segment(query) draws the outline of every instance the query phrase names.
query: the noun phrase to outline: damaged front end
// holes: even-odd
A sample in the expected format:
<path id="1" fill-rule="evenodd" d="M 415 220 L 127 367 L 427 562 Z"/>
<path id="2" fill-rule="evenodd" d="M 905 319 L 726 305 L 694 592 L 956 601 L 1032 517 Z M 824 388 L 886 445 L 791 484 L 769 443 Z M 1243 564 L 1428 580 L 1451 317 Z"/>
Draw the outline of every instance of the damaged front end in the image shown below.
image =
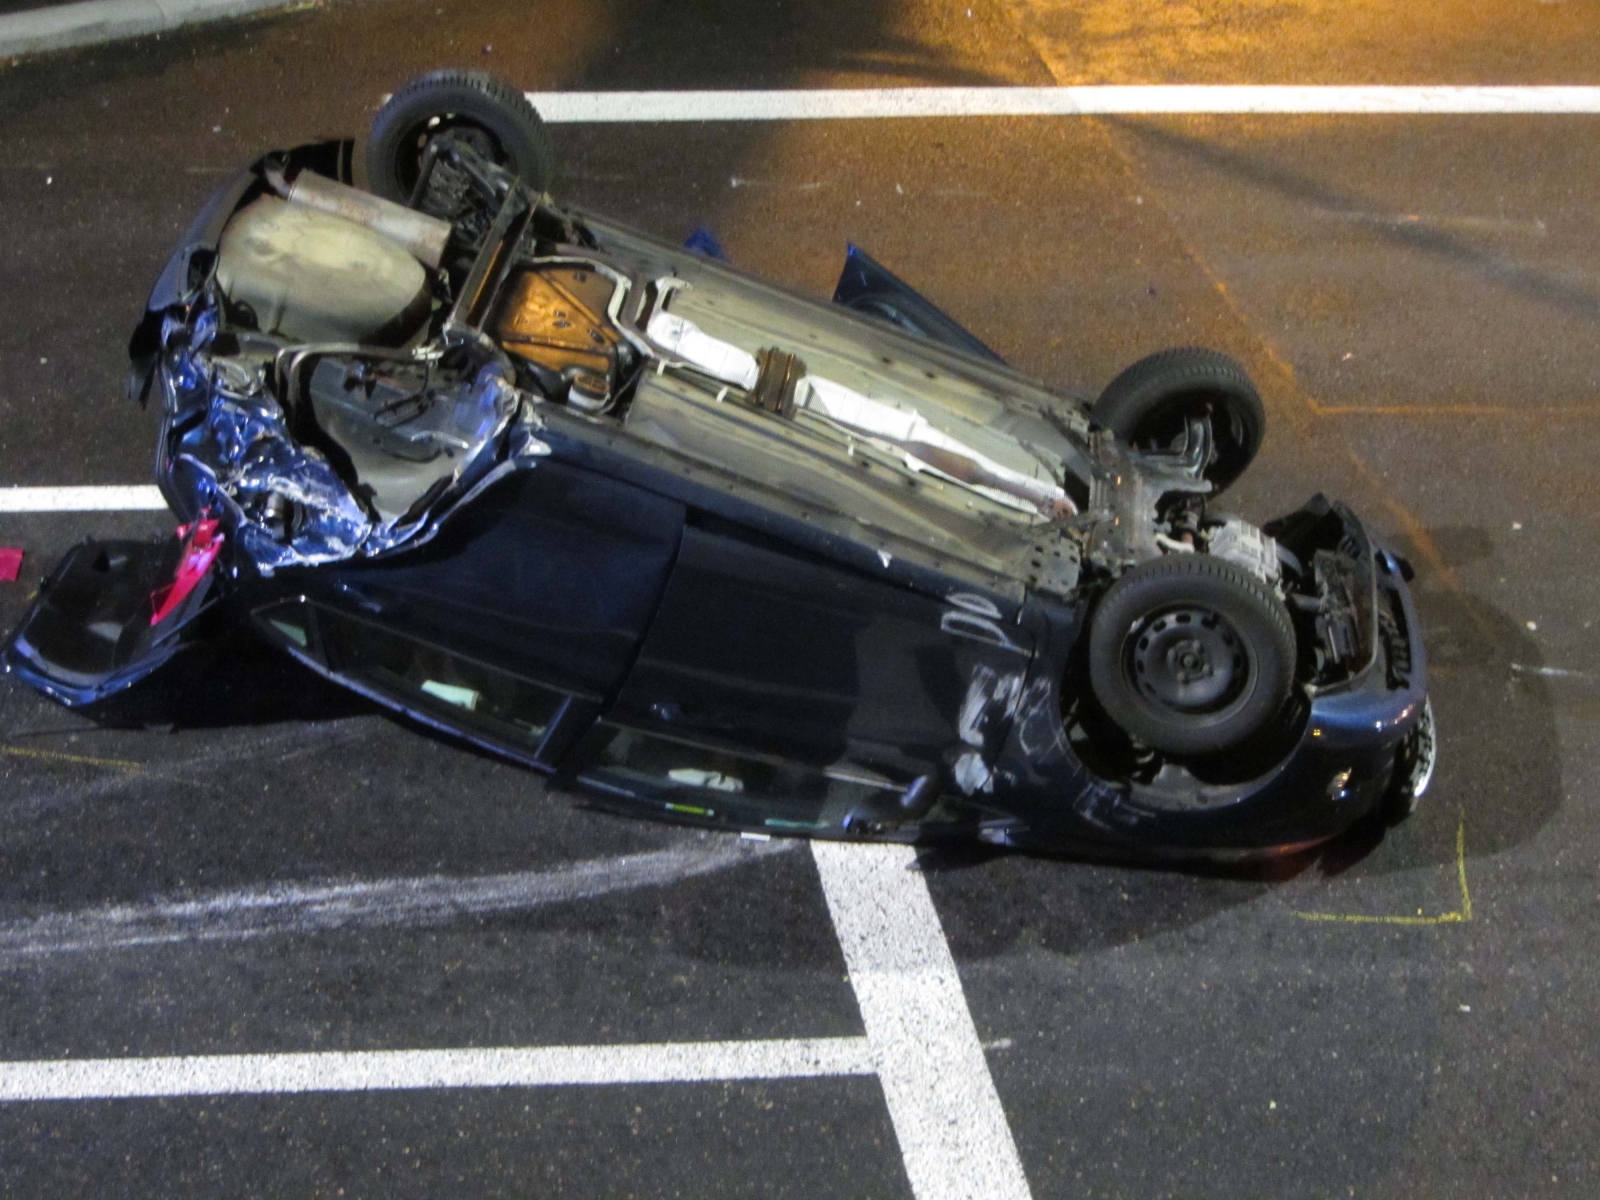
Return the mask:
<path id="1" fill-rule="evenodd" d="M 289 345 L 253 334 L 218 334 L 219 298 L 206 296 L 190 321 L 171 324 L 157 375 L 164 405 L 161 472 L 163 490 L 180 515 L 215 510 L 233 532 L 239 561 L 262 573 L 370 556 L 424 540 L 451 499 L 483 478 L 499 462 L 507 430 L 519 411 L 509 363 L 476 341 L 441 342 L 412 351 L 387 353 L 350 344 Z"/>
<path id="2" fill-rule="evenodd" d="M 218 192 L 186 235 L 154 290 L 147 313 L 132 340 L 131 395 L 161 405 L 156 480 L 182 526 L 163 543 L 85 543 L 63 560 L 7 646 L 8 664 L 29 682 L 68 705 L 103 700 L 154 671 L 194 637 L 191 622 L 248 585 L 282 570 L 373 557 L 428 541 L 447 511 L 525 452 L 539 453 L 538 418 L 523 406 L 511 360 L 480 331 L 451 321 L 452 303 L 483 249 L 448 223 L 379 200 L 326 176 L 346 160 L 337 142 L 266 157 Z M 501 206 L 530 211 L 532 200 L 509 185 Z"/>
<path id="3" fill-rule="evenodd" d="M 1392 819 L 1408 813 L 1431 780 L 1435 746 L 1420 622 L 1408 586 L 1411 566 L 1375 539 L 1348 507 L 1318 495 L 1298 510 L 1256 529 L 1231 518 L 1200 528 L 1209 552 L 1247 566 L 1277 590 L 1290 609 L 1299 653 L 1291 696 L 1273 722 L 1246 746 L 1218 754 L 1188 756 L 1156 753 L 1130 739 L 1098 713 L 1081 680 L 1082 608 L 1038 605 L 1033 615 L 1045 644 L 1022 700 L 1001 768 L 1015 773 L 1030 790 L 1074 797 L 1068 806 L 1040 808 L 1008 842 L 1104 855 L 1231 861 L 1295 852 L 1337 835 L 1374 811 Z"/>

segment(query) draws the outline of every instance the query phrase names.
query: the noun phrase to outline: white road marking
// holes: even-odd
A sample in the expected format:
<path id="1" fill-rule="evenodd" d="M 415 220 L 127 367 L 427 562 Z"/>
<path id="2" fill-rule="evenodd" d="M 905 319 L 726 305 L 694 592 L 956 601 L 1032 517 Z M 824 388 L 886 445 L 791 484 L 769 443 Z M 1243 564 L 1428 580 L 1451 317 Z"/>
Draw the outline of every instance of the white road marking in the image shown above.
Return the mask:
<path id="1" fill-rule="evenodd" d="M 937 914 L 911 847 L 892 845 L 855 845 L 814 841 L 812 849 L 863 1018 L 874 1064 L 882 1084 L 916 1200 L 1022 1200 L 1032 1196 Z"/>
<path id="2" fill-rule="evenodd" d="M 249 1094 L 671 1083 L 751 1079 L 773 1079 L 872 1074 L 874 1060 L 864 1037 L 756 1041 L 540 1047 L 97 1059 L 0 1063 L 0 1102 Z"/>
<path id="3" fill-rule="evenodd" d="M 432 926 L 470 916 L 519 911 L 674 882 L 734 867 L 796 848 L 792 841 L 753 845 L 719 837 L 703 844 L 573 863 L 547 870 L 472 877 L 430 876 L 362 881 L 313 882 L 211 892 L 196 897 L 55 913 L 0 925 L 0 968 L 12 960 L 83 951 L 108 951 L 160 944 L 240 940 L 272 935 L 316 933 L 351 928 Z"/>
<path id="4" fill-rule="evenodd" d="M 1214 114 L 1600 114 L 1600 86 L 1480 86 L 1098 85 L 1094 86 L 751 90 L 655 92 L 529 92 L 528 97 L 545 121 L 556 123 L 607 123 L 894 118 L 912 117 Z"/>
<path id="5" fill-rule="evenodd" d="M 96 511 L 161 511 L 168 507 L 158 488 L 152 485 L 105 485 L 101 486 L 36 487 L 0 487 L 0 513 Z"/>

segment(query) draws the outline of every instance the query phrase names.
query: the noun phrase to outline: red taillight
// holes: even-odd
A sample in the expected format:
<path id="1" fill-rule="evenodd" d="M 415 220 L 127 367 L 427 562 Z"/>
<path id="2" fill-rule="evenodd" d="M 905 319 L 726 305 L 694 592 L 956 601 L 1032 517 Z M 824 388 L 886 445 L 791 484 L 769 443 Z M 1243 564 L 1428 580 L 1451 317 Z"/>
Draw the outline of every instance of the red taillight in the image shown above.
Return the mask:
<path id="1" fill-rule="evenodd" d="M 151 596 L 154 609 L 150 622 L 152 626 L 158 624 L 178 608 L 208 572 L 222 547 L 226 536 L 218 530 L 218 519 L 206 517 L 198 520 L 191 525 L 177 527 L 177 536 L 187 538 L 172 582 L 154 591 Z"/>

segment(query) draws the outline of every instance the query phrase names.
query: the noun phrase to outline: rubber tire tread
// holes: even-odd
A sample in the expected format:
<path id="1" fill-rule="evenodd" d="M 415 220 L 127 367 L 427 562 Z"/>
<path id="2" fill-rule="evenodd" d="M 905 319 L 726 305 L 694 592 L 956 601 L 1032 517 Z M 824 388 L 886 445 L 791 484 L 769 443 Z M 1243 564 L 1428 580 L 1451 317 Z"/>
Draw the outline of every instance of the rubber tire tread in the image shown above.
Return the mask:
<path id="1" fill-rule="evenodd" d="M 1208 476 L 1218 493 L 1235 481 L 1255 458 L 1265 432 L 1265 409 L 1258 392 L 1243 366 L 1227 355 L 1202 347 L 1174 347 L 1149 355 L 1128 366 L 1107 385 L 1091 407 L 1091 419 L 1129 443 L 1135 441 L 1139 425 L 1174 396 L 1192 392 L 1219 394 L 1237 407 L 1246 429 L 1246 444 L 1236 453 L 1241 462 L 1223 474 Z"/>
<path id="2" fill-rule="evenodd" d="M 522 91 L 482 70 L 445 69 L 428 72 L 407 82 L 391 96 L 373 119 L 368 139 L 367 168 L 370 191 L 403 205 L 410 197 L 395 169 L 400 136 L 431 116 L 452 112 L 472 117 L 491 129 L 508 156 L 510 168 L 537 192 L 546 191 L 554 174 L 555 156 L 539 115 Z"/>
<path id="3" fill-rule="evenodd" d="M 1090 685 L 1101 707 L 1125 732 L 1151 748 L 1171 754 L 1196 755 L 1216 753 L 1239 745 L 1265 727 L 1288 701 L 1297 659 L 1297 642 L 1288 609 L 1270 587 L 1244 569 L 1210 555 L 1178 553 L 1142 564 L 1127 572 L 1108 589 L 1093 612 L 1089 632 Z M 1180 716 L 1159 714 L 1123 679 L 1122 656 L 1127 634 L 1135 622 L 1160 606 L 1191 602 L 1216 606 L 1251 644 L 1257 667 L 1257 688 L 1248 702 L 1225 721 L 1196 727 Z M 1248 630 L 1237 608 L 1256 618 Z M 1218 600 L 1235 602 L 1235 612 L 1223 607 Z"/>

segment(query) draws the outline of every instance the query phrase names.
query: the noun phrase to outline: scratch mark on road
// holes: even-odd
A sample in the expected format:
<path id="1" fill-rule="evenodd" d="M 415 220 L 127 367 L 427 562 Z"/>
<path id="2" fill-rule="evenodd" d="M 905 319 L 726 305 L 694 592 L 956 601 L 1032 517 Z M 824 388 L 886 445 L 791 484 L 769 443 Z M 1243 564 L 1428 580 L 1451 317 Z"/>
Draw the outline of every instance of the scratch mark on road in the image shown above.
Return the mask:
<path id="1" fill-rule="evenodd" d="M 1502 233 L 1524 234 L 1544 238 L 1548 233 L 1546 222 L 1538 218 L 1522 220 L 1518 219 L 1468 216 L 1446 216 L 1412 213 L 1389 213 L 1325 208 L 1313 209 L 1319 217 L 1392 228 L 1416 226 L 1463 230 L 1495 234 Z"/>
<path id="2" fill-rule="evenodd" d="M 799 843 L 784 841 L 756 844 L 720 837 L 705 843 L 573 863 L 545 870 L 478 876 L 423 876 L 372 880 L 314 881 L 210 892 L 194 896 L 59 912 L 0 924 L 0 967 L 49 955 L 178 943 L 245 940 L 272 935 L 319 933 L 352 928 L 410 928 L 439 925 L 463 918 L 515 912 L 675 882 L 739 866 L 763 857 L 792 851 Z"/>
<path id="3" fill-rule="evenodd" d="M 1559 678 L 1586 679 L 1591 678 L 1591 674 L 1584 671 L 1543 666 L 1531 666 L 1516 662 L 1510 664 L 1512 672 L 1519 674 L 1530 674 L 1544 677 Z"/>
<path id="4" fill-rule="evenodd" d="M 735 176 L 729 178 L 729 186 L 733 189 L 744 187 L 758 187 L 797 191 L 812 191 L 820 189 L 828 185 L 823 181 L 816 181 L 798 184 L 790 184 L 784 181 L 776 181 L 744 178 Z"/>

